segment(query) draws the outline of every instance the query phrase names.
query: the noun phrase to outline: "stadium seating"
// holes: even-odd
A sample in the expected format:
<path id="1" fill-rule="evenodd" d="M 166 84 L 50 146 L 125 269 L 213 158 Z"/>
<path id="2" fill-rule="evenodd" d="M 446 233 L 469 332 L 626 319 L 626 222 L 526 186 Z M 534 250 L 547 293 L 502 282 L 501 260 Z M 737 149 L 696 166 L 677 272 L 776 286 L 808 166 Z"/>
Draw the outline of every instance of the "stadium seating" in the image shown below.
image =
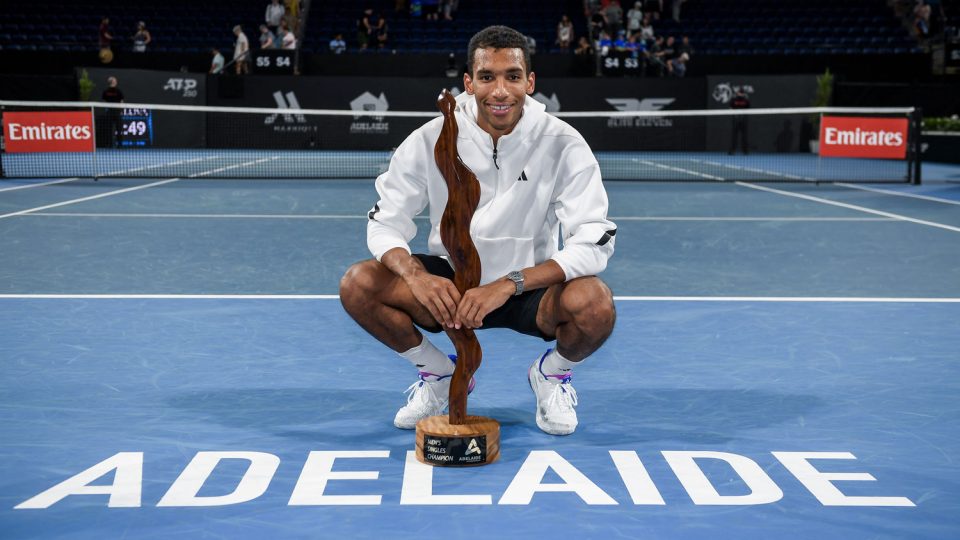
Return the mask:
<path id="1" fill-rule="evenodd" d="M 684 4 L 681 22 L 674 22 L 667 14 L 654 24 L 657 35 L 689 36 L 696 51 L 701 54 L 795 55 L 800 54 L 895 54 L 918 51 L 918 44 L 884 0 L 690 0 Z M 208 0 L 200 3 L 177 0 L 101 0 L 79 3 L 62 0 L 37 0 L 29 2 L 10 2 L 0 14 L 0 49 L 8 50 L 96 51 L 98 27 L 102 16 L 110 17 L 115 51 L 131 48 L 137 21 L 144 20 L 153 37 L 150 50 L 160 52 L 200 52 L 216 46 L 229 51 L 234 39 L 231 28 L 240 23 L 254 47 L 267 0 Z M 455 21 L 428 21 L 412 18 L 407 12 L 395 13 L 393 1 L 313 0 L 300 43 L 304 52 L 328 54 L 328 43 L 336 33 L 342 33 L 350 52 L 357 52 L 357 21 L 365 4 L 379 10 L 389 22 L 389 42 L 383 53 L 461 51 L 470 35 L 487 25 L 508 22 L 536 40 L 538 52 L 559 52 L 555 44 L 556 24 L 565 13 L 572 18 L 577 36 L 585 35 L 587 26 L 581 0 L 527 0 L 522 3 L 505 0 L 461 1 Z M 622 1 L 625 11 L 633 2 Z"/>

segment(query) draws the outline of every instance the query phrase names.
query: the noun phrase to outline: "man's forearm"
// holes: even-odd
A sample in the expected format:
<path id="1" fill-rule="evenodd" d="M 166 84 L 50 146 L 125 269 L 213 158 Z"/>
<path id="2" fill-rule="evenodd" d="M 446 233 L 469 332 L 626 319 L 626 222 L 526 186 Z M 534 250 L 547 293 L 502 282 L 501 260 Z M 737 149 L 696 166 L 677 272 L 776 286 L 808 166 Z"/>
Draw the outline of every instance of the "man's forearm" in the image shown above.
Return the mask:
<path id="1" fill-rule="evenodd" d="M 395 274 L 404 280 L 426 270 L 420 260 L 414 257 L 403 248 L 393 248 L 384 253 L 380 259 L 383 264 Z"/>
<path id="2" fill-rule="evenodd" d="M 550 259 L 533 267 L 526 268 L 522 270 L 524 277 L 524 290 L 533 290 L 548 287 L 566 281 L 566 276 L 560 265 L 553 260 Z"/>

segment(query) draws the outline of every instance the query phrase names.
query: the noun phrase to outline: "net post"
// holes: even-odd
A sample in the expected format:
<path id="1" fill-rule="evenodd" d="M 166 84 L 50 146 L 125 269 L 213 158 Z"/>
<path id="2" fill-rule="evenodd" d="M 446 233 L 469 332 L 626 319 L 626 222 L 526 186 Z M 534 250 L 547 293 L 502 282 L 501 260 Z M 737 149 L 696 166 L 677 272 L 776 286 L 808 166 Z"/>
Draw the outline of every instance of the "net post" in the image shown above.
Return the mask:
<path id="1" fill-rule="evenodd" d="M 920 185 L 922 180 L 922 108 L 918 107 L 910 114 L 910 135 L 912 140 L 911 149 L 911 157 L 912 161 L 911 166 L 910 183 L 914 185 Z"/>
<path id="2" fill-rule="evenodd" d="M 2 138 L 2 147 L 0 147 L 0 179 L 6 178 L 3 165 L 6 154 L 6 141 L 1 131 L 0 134 L 0 138 Z M 0 105 L 0 119 L 2 119 L 4 112 L 7 107 Z"/>
<path id="3" fill-rule="evenodd" d="M 819 120 L 817 123 L 817 132 L 815 135 L 818 141 L 817 150 L 816 182 L 818 185 L 822 178 L 822 153 L 821 148 L 824 142 L 820 137 L 822 123 L 823 121 L 823 112 L 819 112 L 818 115 Z"/>
<path id="4" fill-rule="evenodd" d="M 91 174 L 94 180 L 98 180 L 97 160 L 98 132 L 96 122 L 96 105 L 92 103 L 90 104 L 91 116 L 91 122 L 93 134 L 92 171 L 91 169 Z"/>

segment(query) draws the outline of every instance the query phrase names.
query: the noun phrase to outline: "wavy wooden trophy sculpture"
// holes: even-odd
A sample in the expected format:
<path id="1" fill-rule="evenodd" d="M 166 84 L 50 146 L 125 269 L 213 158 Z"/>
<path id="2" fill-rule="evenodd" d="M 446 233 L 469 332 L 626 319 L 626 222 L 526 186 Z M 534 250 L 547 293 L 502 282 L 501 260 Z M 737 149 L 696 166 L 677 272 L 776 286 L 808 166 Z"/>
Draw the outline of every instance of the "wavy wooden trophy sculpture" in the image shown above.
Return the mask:
<path id="1" fill-rule="evenodd" d="M 449 415 L 429 417 L 418 422 L 416 428 L 416 457 L 423 463 L 439 466 L 473 466 L 491 463 L 499 458 L 499 424 L 491 418 L 467 415 L 466 411 L 469 382 L 481 363 L 482 353 L 479 342 L 473 330 L 465 328 L 456 329 L 446 328 L 446 332 L 456 348 L 457 362 L 449 390 Z M 480 186 L 475 174 L 463 163 L 457 151 L 458 128 L 454 113 L 456 105 L 454 97 L 445 88 L 438 99 L 438 106 L 444 117 L 444 123 L 434 150 L 435 160 L 448 187 L 448 200 L 440 224 L 441 238 L 455 270 L 455 285 L 461 294 L 480 285 L 481 264 L 477 250 L 470 236 L 470 224 L 479 202 Z"/>

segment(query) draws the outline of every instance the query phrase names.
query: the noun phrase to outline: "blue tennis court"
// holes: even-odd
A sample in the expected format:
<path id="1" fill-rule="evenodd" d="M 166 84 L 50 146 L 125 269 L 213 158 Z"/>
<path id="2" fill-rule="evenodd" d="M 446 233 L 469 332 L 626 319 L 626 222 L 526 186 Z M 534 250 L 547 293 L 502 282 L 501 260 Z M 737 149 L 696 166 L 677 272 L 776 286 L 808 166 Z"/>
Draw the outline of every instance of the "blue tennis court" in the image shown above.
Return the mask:
<path id="1" fill-rule="evenodd" d="M 611 339 L 575 373 L 581 427 L 570 437 L 547 436 L 537 428 L 524 370 L 546 347 L 540 340 L 497 330 L 479 332 L 485 359 L 469 404 L 471 413 L 495 417 L 502 425 L 502 460 L 480 469 L 432 469 L 413 460 L 414 433 L 393 428 L 392 419 L 414 375 L 405 363 L 350 321 L 336 298 L 338 281 L 347 266 L 368 256 L 364 239 L 366 213 L 376 199 L 372 180 L 255 180 L 195 178 L 19 179 L 0 182 L 0 340 L 4 375 L 0 381 L 0 527 L 7 538 L 414 538 L 486 534 L 502 537 L 613 538 L 953 538 L 960 529 L 960 169 L 924 164 L 924 185 L 607 182 L 611 218 L 618 224 L 617 251 L 603 277 L 615 292 L 619 321 Z M 422 230 L 413 248 L 426 249 Z"/>
<path id="2" fill-rule="evenodd" d="M 277 150 L 227 149 L 186 149 L 126 148 L 122 149 L 99 149 L 94 153 L 28 153 L 3 155 L 4 169 L 9 177 L 52 177 L 69 175 L 125 178 L 132 177 L 160 178 L 177 176 L 191 178 L 373 178 L 386 170 L 391 157 L 390 151 Z M 738 180 L 772 182 L 813 182 L 843 180 L 848 182 L 903 183 L 910 181 L 911 163 L 905 160 L 842 158 L 822 158 L 815 154 L 801 153 L 780 153 L 754 154 L 748 157 L 717 152 L 620 152 L 609 151 L 595 153 L 607 180 L 714 181 Z"/>

